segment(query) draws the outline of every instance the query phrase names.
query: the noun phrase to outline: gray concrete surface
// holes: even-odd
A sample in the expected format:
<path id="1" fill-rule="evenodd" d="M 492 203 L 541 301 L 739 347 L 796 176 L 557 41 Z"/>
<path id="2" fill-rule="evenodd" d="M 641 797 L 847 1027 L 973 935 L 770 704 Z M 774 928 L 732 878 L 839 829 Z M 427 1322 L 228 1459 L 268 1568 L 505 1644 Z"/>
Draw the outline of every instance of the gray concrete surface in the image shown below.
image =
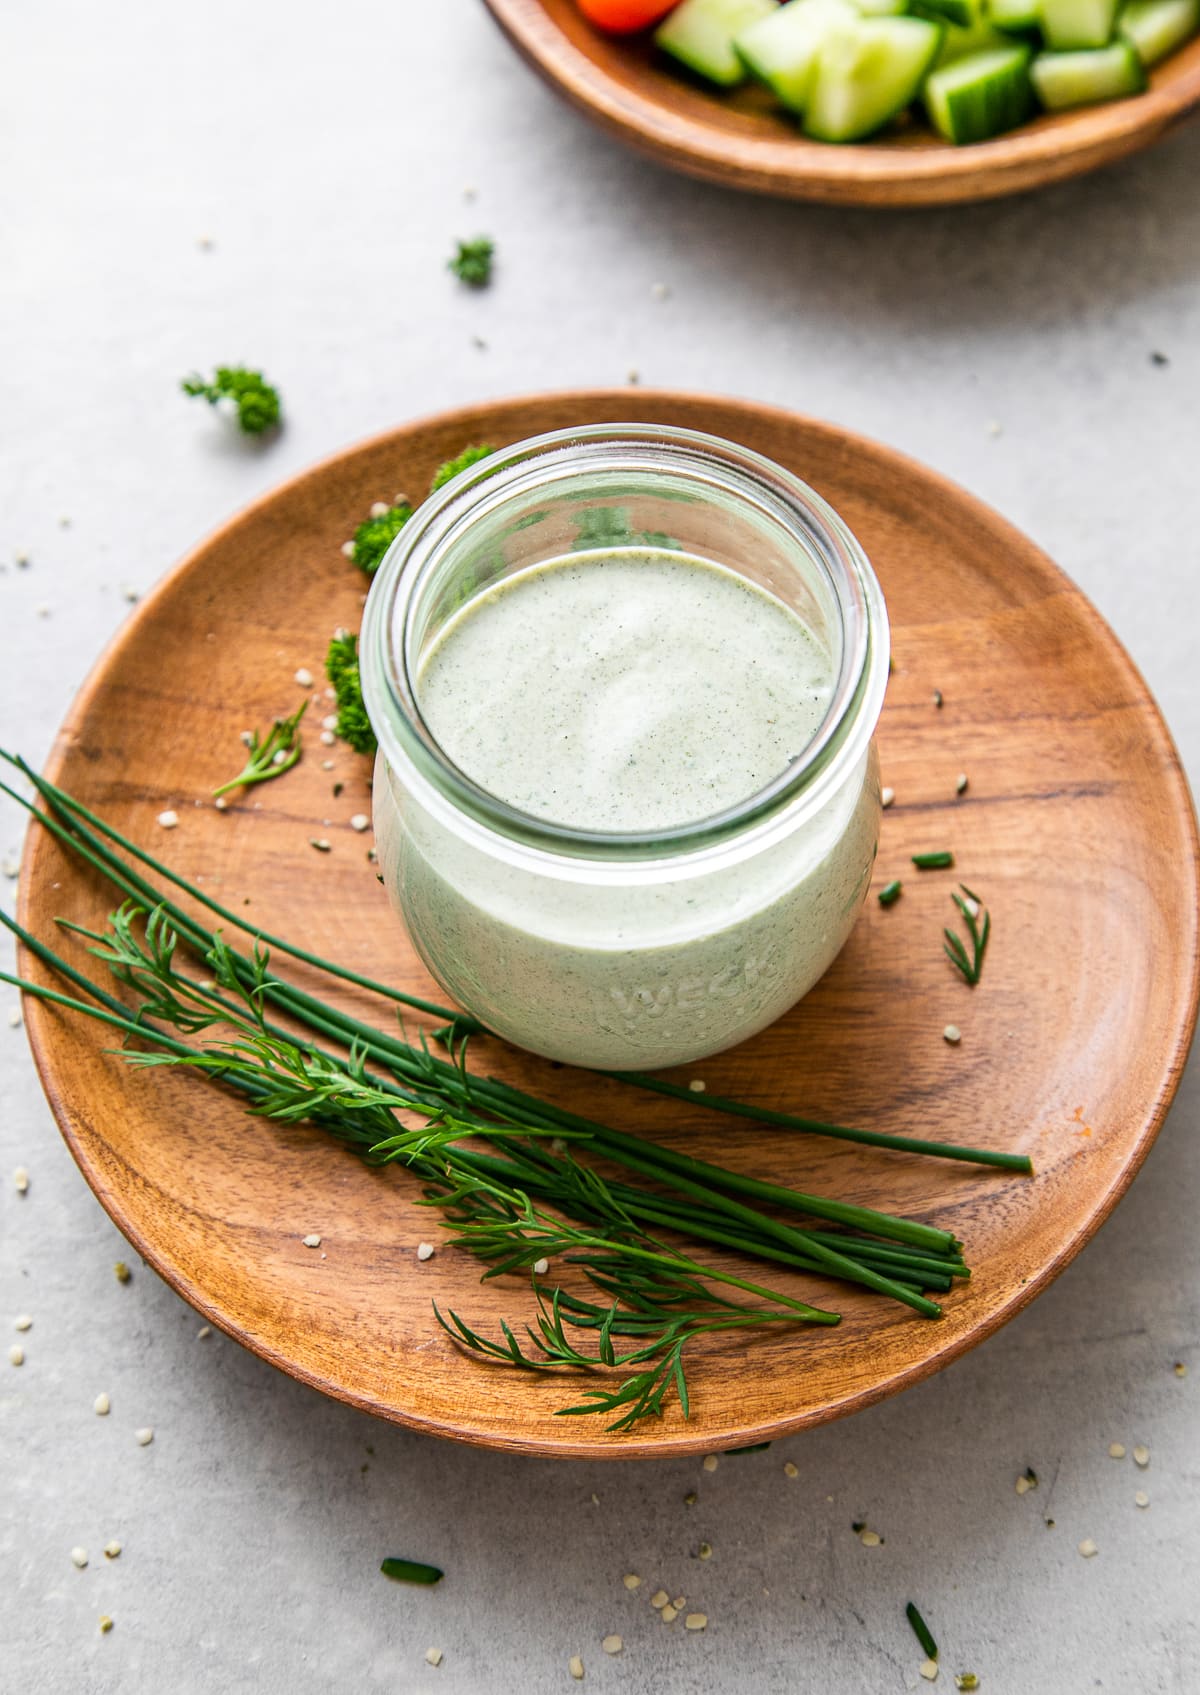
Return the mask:
<path id="1" fill-rule="evenodd" d="M 475 0 L 181 5 L 45 0 L 0 8 L 5 89 L 0 105 L 0 735 L 37 759 L 134 588 L 144 588 L 217 521 L 318 455 L 423 411 L 534 387 L 642 380 L 751 395 L 832 418 L 906 449 L 989 500 L 1043 544 L 1094 598 L 1150 678 L 1194 777 L 1200 763 L 1196 645 L 1200 351 L 1200 126 L 1094 179 L 1006 204 L 923 214 L 865 215 L 759 202 L 672 177 L 616 149 L 553 99 L 511 54 Z M 1023 1318 L 942 1376 L 867 1414 L 718 1467 L 535 1464 L 421 1440 L 325 1401 L 213 1335 L 147 1270 L 120 1288 L 110 1268 L 124 1247 L 60 1144 L 4 993 L 0 998 L 0 1327 L 33 1315 L 19 1371 L 0 1356 L 0 1687 L 27 1695 L 354 1691 L 415 1695 L 566 1690 L 577 1651 L 596 1690 L 669 1695 L 900 1690 L 924 1687 L 902 1606 L 917 1598 L 943 1642 L 942 1689 L 971 1669 L 988 1695 L 1175 1694 L 1198 1686 L 1200 1077 L 1194 1065 L 1145 1173 L 1091 1249 Z M 289 427 L 265 452 L 242 449 L 176 392 L 183 371 L 227 357 L 262 363 L 284 389 Z M 442 267 L 453 237 L 490 230 L 502 255 L 494 289 L 478 298 L 455 286 Z M 702 1637 L 668 1632 L 620 1582 L 626 1570 L 688 1596 L 712 1621 Z M 376 1574 L 387 1551 L 435 1559 L 449 1574 L 432 1592 L 394 1588 Z M 1149 1444 L 1149 1470 L 1107 1457 L 1110 1442 Z M 0 851 L 18 851 L 20 820 L 0 817 Z M 887 1539 L 869 1550 L 849 1530 L 864 1517 Z M 1013 1477 L 1029 1464 L 1043 1486 L 1018 1499 Z M 619 1659 L 599 1651 L 608 1631 L 626 1639 Z M 32 1174 L 23 1200 L 10 1181 L 18 1163 Z"/>

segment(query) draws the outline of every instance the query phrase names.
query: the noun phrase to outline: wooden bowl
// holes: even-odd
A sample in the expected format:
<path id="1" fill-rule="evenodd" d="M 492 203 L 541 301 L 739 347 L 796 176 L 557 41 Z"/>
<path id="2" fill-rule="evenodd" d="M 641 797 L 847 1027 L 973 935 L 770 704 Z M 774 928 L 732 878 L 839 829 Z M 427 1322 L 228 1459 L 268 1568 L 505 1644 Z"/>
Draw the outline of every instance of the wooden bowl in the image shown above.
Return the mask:
<path id="1" fill-rule="evenodd" d="M 332 628 L 359 623 L 362 583 L 340 546 L 374 500 L 424 488 L 436 463 L 474 441 L 504 444 L 547 429 L 632 418 L 710 430 L 768 454 L 805 477 L 834 503 L 870 553 L 890 604 L 896 662 L 879 735 L 884 775 L 897 800 L 884 817 L 875 886 L 902 875 L 904 897 L 885 911 L 872 897 L 843 954 L 809 997 L 760 1037 L 695 1068 L 714 1092 L 828 1120 L 1029 1152 L 1038 1172 L 1030 1179 L 770 1130 L 539 1061 L 496 1042 L 480 1043 L 473 1063 L 574 1108 L 756 1174 L 950 1227 L 964 1239 L 975 1276 L 948 1296 L 940 1321 L 812 1278 L 786 1285 L 845 1314 L 838 1330 L 705 1340 L 692 1362 L 692 1419 L 674 1408 L 626 1436 L 605 1436 L 598 1421 L 554 1416 L 580 1385 L 491 1367 L 458 1353 L 432 1320 L 431 1297 L 485 1328 L 529 1314 L 529 1286 L 514 1278 L 479 1286 L 479 1265 L 450 1247 L 419 1264 L 414 1249 L 440 1232 L 403 1171 L 372 1172 L 314 1130 L 275 1128 L 196 1075 L 127 1067 L 105 1028 L 36 1001 L 25 1008 L 34 1055 L 62 1133 L 96 1195 L 137 1249 L 205 1318 L 305 1382 L 387 1419 L 486 1446 L 573 1457 L 676 1455 L 767 1440 L 863 1407 L 946 1365 L 1022 1309 L 1086 1243 L 1133 1178 L 1171 1100 L 1196 1021 L 1197 853 L 1193 810 L 1171 741 L 1141 678 L 1100 616 L 1039 550 L 971 496 L 898 454 L 825 424 L 743 402 L 621 389 L 482 404 L 408 426 L 339 455 L 249 508 L 191 554 L 134 613 L 77 697 L 49 759 L 49 776 L 249 920 L 418 994 L 435 994 L 380 889 L 350 816 L 369 809 L 369 762 L 318 742 L 319 707 L 310 712 L 301 764 L 219 813 L 209 796 L 242 762 L 239 732 L 293 707 L 299 666 L 318 674 Z M 101 925 L 113 896 L 34 826 L 22 870 L 21 916 L 36 935 L 51 936 L 55 914 Z M 942 958 L 940 938 L 957 875 L 986 899 L 995 923 L 983 981 L 971 991 Z M 950 846 L 955 873 L 913 873 L 910 853 Z M 395 1029 L 390 1010 L 346 990 L 345 1003 Z M 180 815 L 173 831 L 155 823 L 166 807 Z M 963 1030 L 958 1048 L 941 1038 L 949 1022 Z"/>
<path id="2" fill-rule="evenodd" d="M 747 85 L 726 95 L 707 90 L 657 56 L 649 37 L 607 37 L 584 18 L 572 0 L 485 0 L 489 8 L 515 46 L 553 87 L 607 130 L 636 149 L 686 173 L 731 186 L 795 199 L 833 204 L 911 206 L 970 202 L 1002 196 L 1075 176 L 1127 155 L 1157 140 L 1200 105 L 1200 37 L 1151 71 L 1148 92 L 1130 99 L 1036 119 L 993 141 L 955 148 L 915 122 L 866 144 L 840 146 L 807 141 L 764 89 Z"/>

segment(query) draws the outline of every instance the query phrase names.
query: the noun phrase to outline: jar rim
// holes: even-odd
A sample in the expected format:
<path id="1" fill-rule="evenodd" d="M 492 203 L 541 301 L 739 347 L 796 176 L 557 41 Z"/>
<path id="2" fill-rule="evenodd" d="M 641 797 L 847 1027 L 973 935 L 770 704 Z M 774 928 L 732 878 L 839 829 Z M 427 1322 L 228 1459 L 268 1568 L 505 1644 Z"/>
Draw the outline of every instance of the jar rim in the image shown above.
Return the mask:
<path id="1" fill-rule="evenodd" d="M 818 806 L 843 773 L 866 751 L 879 716 L 889 669 L 889 630 L 883 594 L 865 551 L 832 506 L 800 478 L 754 450 L 704 432 L 647 423 L 612 423 L 546 432 L 498 450 L 457 475 L 421 505 L 397 535 L 375 574 L 365 608 L 360 645 L 364 701 L 381 749 L 387 760 L 413 768 L 461 814 L 506 839 L 552 856 L 592 859 L 673 859 L 740 837 L 800 804 Z M 810 742 L 776 777 L 744 799 L 714 814 L 654 831 L 604 832 L 565 825 L 524 812 L 491 793 L 448 757 L 425 721 L 416 692 L 412 621 L 422 593 L 449 548 L 483 513 L 585 470 L 647 471 L 662 479 L 674 475 L 742 498 L 790 531 L 823 571 L 841 622 L 841 658 L 829 706 Z"/>

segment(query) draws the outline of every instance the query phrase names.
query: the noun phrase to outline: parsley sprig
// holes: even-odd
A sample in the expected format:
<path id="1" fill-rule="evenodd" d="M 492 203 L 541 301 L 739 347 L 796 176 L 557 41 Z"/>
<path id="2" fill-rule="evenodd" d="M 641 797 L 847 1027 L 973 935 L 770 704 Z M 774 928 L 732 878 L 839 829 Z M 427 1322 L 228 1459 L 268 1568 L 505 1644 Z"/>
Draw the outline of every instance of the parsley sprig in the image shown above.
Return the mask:
<path id="1" fill-rule="evenodd" d="M 262 373 L 238 366 L 218 366 L 210 379 L 194 374 L 184 379 L 180 386 L 188 396 L 205 399 L 213 405 L 225 400 L 234 404 L 239 428 L 246 434 L 260 435 L 278 426 L 281 416 L 281 403 L 278 391 L 268 383 Z"/>
<path id="2" fill-rule="evenodd" d="M 467 241 L 458 240 L 455 254 L 447 261 L 448 268 L 465 284 L 473 288 L 481 288 L 487 286 L 491 279 L 495 248 L 494 242 L 488 237 L 481 236 Z"/>

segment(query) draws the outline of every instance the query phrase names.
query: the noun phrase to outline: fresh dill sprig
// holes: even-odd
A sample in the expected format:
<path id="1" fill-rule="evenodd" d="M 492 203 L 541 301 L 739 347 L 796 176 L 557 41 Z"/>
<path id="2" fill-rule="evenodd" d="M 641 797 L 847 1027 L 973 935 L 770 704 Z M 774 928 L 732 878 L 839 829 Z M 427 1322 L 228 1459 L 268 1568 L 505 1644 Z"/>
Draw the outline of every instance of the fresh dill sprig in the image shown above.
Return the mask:
<path id="1" fill-rule="evenodd" d="M 535 1284 L 537 1304 L 536 1327 L 525 1325 L 528 1342 L 523 1344 L 506 1321 L 499 1321 L 503 1344 L 481 1334 L 450 1308 L 445 1314 L 435 1305 L 435 1317 L 455 1343 L 482 1358 L 527 1371 L 544 1372 L 560 1367 L 591 1373 L 601 1370 L 631 1372 L 613 1387 L 587 1389 L 581 1402 L 558 1408 L 557 1416 L 618 1413 L 606 1431 L 624 1432 L 645 1416 L 662 1416 L 667 1395 L 674 1390 L 685 1418 L 690 1415 L 690 1399 L 683 1355 L 688 1343 L 705 1334 L 773 1323 L 815 1322 L 780 1307 L 755 1308 L 725 1300 L 700 1286 L 672 1285 L 660 1279 L 656 1284 L 606 1281 L 614 1296 L 608 1306 L 586 1301 L 558 1287 L 549 1297 Z M 595 1351 L 586 1351 L 569 1336 L 566 1326 L 597 1332 Z M 614 1338 L 629 1339 L 629 1347 L 619 1347 Z"/>
<path id="2" fill-rule="evenodd" d="M 530 1206 L 520 1213 L 502 1200 L 479 1226 L 485 1258 L 494 1251 L 506 1255 L 513 1227 L 529 1227 L 523 1262 L 537 1252 L 539 1265 L 551 1252 L 573 1247 L 569 1258 L 609 1300 L 607 1306 L 585 1300 L 557 1286 L 548 1298 L 535 1273 L 536 1327 L 525 1324 L 528 1343 L 523 1345 L 507 1322 L 500 1321 L 502 1344 L 482 1335 L 451 1309 L 444 1315 L 434 1303 L 437 1320 L 457 1344 L 486 1359 L 533 1372 L 565 1367 L 589 1372 L 640 1367 L 614 1387 L 586 1389 L 582 1402 L 558 1408 L 558 1416 L 618 1413 L 608 1432 L 626 1431 L 645 1416 L 661 1417 L 666 1397 L 674 1389 L 685 1417 L 691 1410 L 683 1356 L 687 1344 L 703 1334 L 776 1323 L 837 1324 L 838 1316 L 734 1277 L 719 1278 L 760 1298 L 754 1306 L 731 1300 L 706 1285 L 718 1274 L 646 1237 L 646 1247 L 576 1231 Z M 585 1351 L 568 1335 L 567 1326 L 597 1332 L 595 1351 Z M 613 1338 L 628 1338 L 631 1346 L 621 1350 Z M 465 1244 L 477 1253 L 480 1248 L 469 1238 Z"/>
<path id="3" fill-rule="evenodd" d="M 951 897 L 964 920 L 972 948 L 970 957 L 960 936 L 947 926 L 944 930 L 944 952 L 969 985 L 974 987 L 980 980 L 991 928 L 990 915 L 979 898 L 963 884 L 959 884 L 962 894 L 954 892 Z"/>
<path id="4" fill-rule="evenodd" d="M 306 699 L 291 717 L 274 720 L 271 730 L 262 738 L 257 731 L 249 732 L 247 764 L 239 774 L 213 791 L 214 797 L 221 797 L 236 789 L 248 787 L 274 779 L 293 767 L 300 760 L 302 751 L 299 726 L 308 705 Z"/>
<path id="5" fill-rule="evenodd" d="M 245 434 L 260 435 L 275 428 L 280 423 L 281 403 L 278 391 L 268 383 L 262 373 L 242 367 L 218 367 L 209 380 L 195 373 L 181 381 L 183 392 L 192 397 L 204 398 L 212 405 L 228 400 L 236 409 L 238 426 Z"/>
<path id="6" fill-rule="evenodd" d="M 447 262 L 447 267 L 465 284 L 473 288 L 481 288 L 487 286 L 491 279 L 495 247 L 494 241 L 487 237 L 481 236 L 467 241 L 458 240 L 455 253 Z"/>

